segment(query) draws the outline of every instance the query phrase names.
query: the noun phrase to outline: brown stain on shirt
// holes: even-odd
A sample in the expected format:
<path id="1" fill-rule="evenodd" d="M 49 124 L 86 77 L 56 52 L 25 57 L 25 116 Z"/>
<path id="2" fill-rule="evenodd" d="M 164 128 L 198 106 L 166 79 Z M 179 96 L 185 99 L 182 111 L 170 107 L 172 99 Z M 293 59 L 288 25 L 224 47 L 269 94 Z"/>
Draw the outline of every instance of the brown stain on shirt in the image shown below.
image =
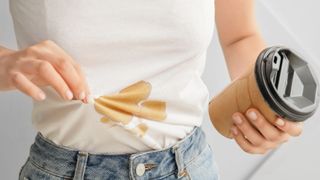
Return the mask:
<path id="1" fill-rule="evenodd" d="M 104 95 L 94 99 L 94 106 L 97 112 L 105 116 L 99 120 L 104 123 L 108 123 L 112 121 L 124 124 L 125 125 L 129 124 L 134 116 L 148 119 L 158 121 L 163 121 L 166 117 L 166 101 L 154 100 L 148 99 L 149 96 L 152 89 L 151 83 L 141 80 L 120 90 L 119 93 L 110 95 Z M 140 136 L 144 135 L 148 129 L 148 125 L 141 123 L 131 130 Z"/>

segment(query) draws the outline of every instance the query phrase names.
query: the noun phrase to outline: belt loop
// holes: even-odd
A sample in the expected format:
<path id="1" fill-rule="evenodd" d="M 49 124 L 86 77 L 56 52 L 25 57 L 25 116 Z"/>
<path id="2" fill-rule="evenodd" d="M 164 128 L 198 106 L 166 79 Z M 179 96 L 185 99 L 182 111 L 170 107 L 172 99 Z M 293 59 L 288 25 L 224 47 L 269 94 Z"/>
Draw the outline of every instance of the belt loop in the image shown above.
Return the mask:
<path id="1" fill-rule="evenodd" d="M 74 175 L 73 180 L 82 180 L 84 179 L 84 175 L 87 162 L 88 156 L 88 152 L 79 151 L 77 155 L 77 161 Z"/>
<path id="2" fill-rule="evenodd" d="M 180 144 L 175 145 L 173 146 L 173 150 L 175 155 L 175 160 L 177 167 L 178 171 L 177 175 L 178 179 L 184 176 L 185 176 L 185 172 L 184 165 L 183 157 L 179 147 Z"/>

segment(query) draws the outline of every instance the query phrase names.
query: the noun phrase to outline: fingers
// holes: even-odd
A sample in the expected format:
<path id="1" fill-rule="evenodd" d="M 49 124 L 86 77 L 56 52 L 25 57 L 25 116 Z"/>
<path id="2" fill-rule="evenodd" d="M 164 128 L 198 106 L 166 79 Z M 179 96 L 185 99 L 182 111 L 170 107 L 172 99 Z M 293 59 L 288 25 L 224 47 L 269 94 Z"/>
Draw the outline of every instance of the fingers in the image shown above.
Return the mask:
<path id="1" fill-rule="evenodd" d="M 277 118 L 276 122 L 275 120 L 275 125 L 284 132 L 288 133 L 290 135 L 295 137 L 300 135 L 302 132 L 303 127 L 303 123 L 301 122 L 293 122 L 285 119 L 279 118 Z"/>
<path id="2" fill-rule="evenodd" d="M 38 73 L 41 77 L 43 79 L 49 84 L 66 100 L 70 100 L 73 98 L 73 94 L 69 88 L 65 81 L 60 75 L 53 67 L 51 64 L 45 61 L 38 61 L 37 65 Z"/>
<path id="3" fill-rule="evenodd" d="M 22 52 L 25 56 L 40 59 L 49 62 L 65 82 L 70 90 L 71 90 L 72 96 L 80 100 L 84 101 L 85 97 L 89 94 L 88 90 L 89 90 L 86 80 L 81 69 L 77 63 L 61 48 L 52 41 L 47 40 L 40 43 L 30 47 L 26 49 Z M 66 92 L 63 93 L 66 94 Z M 70 98 L 70 93 L 69 96 Z"/>
<path id="4" fill-rule="evenodd" d="M 52 50 L 53 59 L 56 59 L 56 63 L 55 63 L 58 70 L 62 75 L 72 90 L 76 98 L 83 101 L 83 102 L 87 102 L 87 98 L 86 98 L 89 93 L 89 89 L 83 72 L 80 66 L 75 62 L 71 56 L 67 54 L 64 50 L 55 43 L 49 40 L 47 41 L 42 42 L 52 49 Z"/>
<path id="5" fill-rule="evenodd" d="M 86 94 L 84 99 L 82 100 L 84 103 L 88 103 L 89 99 L 89 96 L 91 92 L 90 93 L 90 89 L 88 85 L 87 81 L 85 77 L 85 75 L 81 67 L 77 65 L 75 67 L 80 76 L 84 83 L 83 83 L 85 86 L 85 90 Z"/>
<path id="6" fill-rule="evenodd" d="M 40 60 L 26 60 L 21 63 L 22 69 L 21 67 L 22 72 L 30 73 L 31 71 L 36 77 L 37 75 L 37 79 L 40 79 L 53 87 L 61 96 L 63 98 L 66 100 L 71 100 L 73 96 L 71 91 L 66 83 L 59 73 L 57 72 L 49 62 Z"/>
<path id="7" fill-rule="evenodd" d="M 233 134 L 233 136 L 236 142 L 240 147 L 242 150 L 248 153 L 253 154 L 263 154 L 267 152 L 267 149 L 263 149 L 259 147 L 253 146 L 245 137 L 243 133 L 243 132 L 240 131 L 238 127 L 234 126 L 233 126 L 231 130 Z"/>
<path id="8" fill-rule="evenodd" d="M 29 96 L 30 96 L 36 100 L 41 101 L 45 99 L 46 98 L 45 94 L 40 88 L 35 85 L 21 73 L 19 72 L 11 72 L 10 76 L 11 78 L 11 82 L 14 86 L 25 94 Z"/>
<path id="9" fill-rule="evenodd" d="M 84 99 L 85 97 L 85 87 L 83 81 L 78 73 L 72 65 L 71 63 L 66 60 L 62 60 L 64 59 L 60 60 L 54 65 L 56 70 L 57 70 L 64 80 L 66 82 L 73 93 L 74 97 L 75 97 L 80 100 Z"/>
<path id="10" fill-rule="evenodd" d="M 249 108 L 246 112 L 246 116 L 255 127 L 255 128 L 259 130 L 259 131 L 268 141 L 277 142 L 284 142 L 288 140 L 289 136 L 289 135 L 283 132 L 276 127 L 267 120 L 257 109 L 253 108 Z"/>
<path id="11" fill-rule="evenodd" d="M 259 146 L 265 143 L 266 143 L 263 136 L 253 127 L 252 126 L 247 120 L 241 113 L 235 113 L 233 116 L 234 123 L 241 131 L 246 138 L 254 145 Z"/>
<path id="12" fill-rule="evenodd" d="M 268 121 L 257 109 L 254 108 L 250 108 L 244 113 L 237 112 L 232 115 L 234 125 L 231 129 L 232 135 L 235 140 L 240 147 L 246 152 L 254 154 L 263 154 L 269 150 L 277 147 L 281 144 L 287 141 L 292 136 L 297 136 L 301 134 L 302 128 L 302 123 L 298 123 L 279 118 L 274 124 L 270 123 L 275 121 Z"/>
<path id="13" fill-rule="evenodd" d="M 303 123 L 294 122 L 286 120 L 278 117 L 274 124 L 267 120 L 265 118 L 258 110 L 254 108 L 251 108 L 247 110 L 246 115 L 251 121 L 255 127 L 259 129 L 262 134 L 269 140 L 274 141 L 284 142 L 287 141 L 290 136 L 299 136 L 302 132 L 303 127 Z M 254 113 L 256 114 L 257 118 L 254 118 Z"/>

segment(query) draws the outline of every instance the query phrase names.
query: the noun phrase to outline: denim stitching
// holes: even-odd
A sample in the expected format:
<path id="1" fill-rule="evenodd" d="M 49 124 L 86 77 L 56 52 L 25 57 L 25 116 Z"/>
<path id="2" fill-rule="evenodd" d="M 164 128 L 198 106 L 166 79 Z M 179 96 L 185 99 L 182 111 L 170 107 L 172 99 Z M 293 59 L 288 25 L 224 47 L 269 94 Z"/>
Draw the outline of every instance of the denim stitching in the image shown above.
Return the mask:
<path id="1" fill-rule="evenodd" d="M 176 144 L 173 145 L 164 149 L 158 150 L 150 151 L 134 154 L 128 154 L 132 156 L 129 159 L 133 160 L 134 159 L 145 154 L 149 154 L 151 155 L 156 153 L 168 151 L 168 150 L 171 151 L 175 148 L 172 147 L 178 146 L 182 144 L 187 141 L 190 141 L 189 138 L 191 136 L 195 133 L 197 128 L 196 128 L 189 133 L 184 139 Z M 67 178 L 69 179 L 73 177 L 63 175 L 59 175 L 55 174 L 55 173 L 43 168 L 33 161 L 32 164 L 38 168 L 50 174 L 58 177 Z M 44 140 L 44 141 L 49 143 L 52 145 L 61 149 L 64 149 L 76 151 L 74 149 L 58 145 L 53 142 L 49 139 L 47 139 L 41 134 L 38 135 Z M 189 149 L 192 145 L 192 143 L 186 143 L 188 144 L 184 144 L 183 148 L 180 148 L 184 150 L 180 153 L 183 153 Z M 135 179 L 134 173 L 131 171 L 133 171 L 132 166 L 133 168 L 133 163 L 131 160 L 130 166 L 131 164 L 130 173 L 133 176 L 129 178 L 131 179 Z M 165 175 L 161 175 L 160 177 L 164 177 L 169 176 L 177 172 L 177 170 L 174 170 Z M 190 164 L 190 162 L 197 158 L 196 156 L 189 161 L 188 162 L 187 164 Z M 199 156 L 201 153 L 197 155 Z M 159 178 L 159 177 L 160 176 L 156 177 Z M 109 155 L 111 154 L 106 154 Z M 185 167 L 184 170 L 186 167 L 185 165 Z"/>
<path id="2" fill-rule="evenodd" d="M 39 165 L 34 161 L 31 159 L 30 160 L 31 165 L 32 165 L 36 168 L 37 168 L 42 171 L 44 171 L 44 172 L 49 174 L 50 175 L 55 176 L 60 178 L 71 179 L 72 179 L 72 177 L 63 175 L 57 174 L 49 170 L 44 168 Z"/>
<path id="3" fill-rule="evenodd" d="M 41 139 L 58 148 L 64 150 L 72 151 L 77 152 L 77 150 L 63 145 L 59 145 L 54 143 L 54 142 L 49 139 L 48 139 L 45 137 L 40 133 L 39 132 L 39 136 L 41 136 Z"/>
<path id="4" fill-rule="evenodd" d="M 78 173 L 80 172 L 82 174 L 79 174 L 79 178 L 82 179 L 84 178 L 85 171 L 88 157 L 88 153 L 86 152 L 79 151 L 77 157 L 77 161 L 74 175 L 78 177 Z"/>
<path id="5" fill-rule="evenodd" d="M 190 160 L 187 162 L 186 161 L 185 167 L 187 167 L 192 164 L 198 159 L 200 158 L 202 154 L 206 151 L 209 146 L 209 144 L 206 144 L 208 145 L 204 148 L 202 150 L 199 154 L 195 156 Z"/>
<path id="6" fill-rule="evenodd" d="M 133 159 L 137 157 L 141 156 L 145 154 L 149 154 L 151 155 L 157 153 L 166 151 L 174 149 L 175 146 L 179 146 L 180 145 L 187 140 L 189 140 L 189 137 L 193 135 L 197 129 L 198 127 L 194 129 L 187 135 L 187 136 L 176 144 L 170 146 L 164 149 L 157 150 L 151 151 L 141 152 L 143 153 L 132 154 L 130 158 Z M 189 143 L 187 147 L 188 148 L 190 147 L 192 143 Z"/>

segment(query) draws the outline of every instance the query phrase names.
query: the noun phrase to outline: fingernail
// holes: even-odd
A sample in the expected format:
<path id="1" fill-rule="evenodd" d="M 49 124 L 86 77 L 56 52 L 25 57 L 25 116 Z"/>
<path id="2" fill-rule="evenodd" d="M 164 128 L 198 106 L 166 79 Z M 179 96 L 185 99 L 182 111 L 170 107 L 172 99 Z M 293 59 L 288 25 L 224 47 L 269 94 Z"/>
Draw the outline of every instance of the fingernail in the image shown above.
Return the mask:
<path id="1" fill-rule="evenodd" d="M 89 101 L 89 96 L 90 96 L 88 93 L 87 95 L 84 99 L 84 101 L 87 105 Z"/>
<path id="2" fill-rule="evenodd" d="M 39 98 L 39 100 L 44 100 L 46 97 L 44 93 L 40 92 L 38 96 Z"/>
<path id="3" fill-rule="evenodd" d="M 85 98 L 85 92 L 81 92 L 79 95 L 79 99 L 81 100 Z"/>
<path id="4" fill-rule="evenodd" d="M 87 104 L 88 103 L 87 98 L 87 97 L 83 99 L 82 102 Z"/>
<path id="5" fill-rule="evenodd" d="M 257 119 L 257 115 L 254 111 L 250 111 L 248 114 L 249 118 L 254 121 Z"/>
<path id="6" fill-rule="evenodd" d="M 67 99 L 70 100 L 73 98 L 73 95 L 71 91 L 69 90 L 67 90 L 66 93 Z"/>
<path id="7" fill-rule="evenodd" d="M 282 119 L 278 118 L 276 121 L 276 124 L 279 126 L 283 126 L 285 123 Z"/>
<path id="8" fill-rule="evenodd" d="M 236 127 L 232 127 L 231 130 L 234 135 L 237 135 L 238 133 L 238 129 L 237 131 Z"/>
<path id="9" fill-rule="evenodd" d="M 239 115 L 233 115 L 233 122 L 236 124 L 240 125 L 242 122 L 242 120 Z"/>

